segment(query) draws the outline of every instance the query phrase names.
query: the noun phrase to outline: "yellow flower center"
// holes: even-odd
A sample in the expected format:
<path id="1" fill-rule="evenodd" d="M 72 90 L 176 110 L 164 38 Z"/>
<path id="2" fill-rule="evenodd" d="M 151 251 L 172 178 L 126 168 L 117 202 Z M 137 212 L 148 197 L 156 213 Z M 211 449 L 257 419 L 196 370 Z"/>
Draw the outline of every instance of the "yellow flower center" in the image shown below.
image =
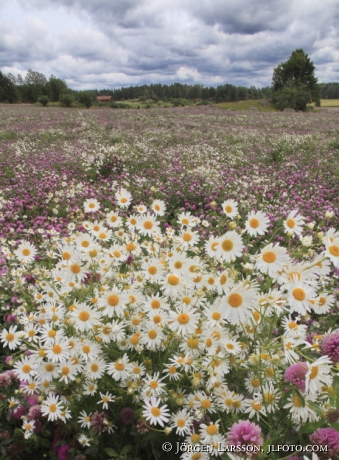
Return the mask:
<path id="1" fill-rule="evenodd" d="M 221 245 L 223 249 L 223 250 L 228 252 L 232 250 L 234 246 L 233 242 L 230 240 L 224 240 Z"/>
<path id="2" fill-rule="evenodd" d="M 298 407 L 300 407 L 298 408 L 303 407 L 303 405 L 301 399 L 296 395 L 294 395 L 293 398 L 293 402 L 294 406 Z"/>
<path id="3" fill-rule="evenodd" d="M 59 345 L 57 344 L 53 346 L 52 350 L 54 354 L 58 354 L 62 353 L 62 347 Z"/>
<path id="4" fill-rule="evenodd" d="M 90 316 L 88 312 L 84 311 L 83 311 L 79 313 L 79 319 L 84 322 L 88 320 Z"/>
<path id="5" fill-rule="evenodd" d="M 306 295 L 305 291 L 301 288 L 295 288 L 292 293 L 294 298 L 299 301 L 303 301 L 306 297 Z"/>
<path id="6" fill-rule="evenodd" d="M 186 242 L 188 242 L 192 240 L 192 235 L 189 233 L 185 233 L 183 236 L 183 240 Z"/>
<path id="7" fill-rule="evenodd" d="M 259 220 L 255 218 L 253 218 L 249 221 L 249 225 L 253 228 L 258 228 L 259 226 Z"/>
<path id="8" fill-rule="evenodd" d="M 258 402 L 253 401 L 251 405 L 254 410 L 259 411 L 262 407 L 262 405 Z"/>
<path id="9" fill-rule="evenodd" d="M 157 407 L 152 407 L 151 412 L 153 416 L 158 417 L 161 415 L 161 412 L 159 408 Z"/>
<path id="10" fill-rule="evenodd" d="M 151 339 L 155 339 L 157 336 L 157 332 L 154 330 L 150 330 L 148 333 L 149 338 Z"/>
<path id="11" fill-rule="evenodd" d="M 107 301 L 110 306 L 115 307 L 119 302 L 119 298 L 118 296 L 113 294 L 108 297 Z"/>
<path id="12" fill-rule="evenodd" d="M 217 425 L 214 425 L 212 424 L 208 426 L 206 430 L 209 435 L 212 436 L 216 435 L 218 431 L 218 429 Z"/>
<path id="13" fill-rule="evenodd" d="M 151 305 L 152 309 L 159 309 L 161 305 L 159 301 L 155 299 L 156 300 L 152 300 Z"/>
<path id="14" fill-rule="evenodd" d="M 149 221 L 145 221 L 143 225 L 143 227 L 147 230 L 148 230 L 152 229 L 153 225 L 153 222 Z"/>
<path id="15" fill-rule="evenodd" d="M 228 297 L 228 303 L 229 303 L 231 307 L 236 308 L 240 306 L 242 304 L 243 300 L 241 295 L 234 293 Z"/>
<path id="16" fill-rule="evenodd" d="M 267 263 L 274 263 L 276 259 L 276 254 L 275 256 L 274 252 L 269 251 L 263 254 L 263 260 Z"/>
<path id="17" fill-rule="evenodd" d="M 182 313 L 178 315 L 177 319 L 180 324 L 186 324 L 188 323 L 190 318 L 188 314 L 184 313 Z"/>
<path id="18" fill-rule="evenodd" d="M 178 276 L 173 274 L 173 275 L 168 276 L 167 280 L 170 285 L 175 286 L 179 284 L 179 278 Z"/>
<path id="19" fill-rule="evenodd" d="M 54 413 L 54 411 L 55 413 L 57 409 L 57 405 L 55 404 L 50 404 L 49 408 L 50 412 Z"/>
<path id="20" fill-rule="evenodd" d="M 329 251 L 333 256 L 338 257 L 339 257 L 339 247 L 335 245 L 333 245 L 329 247 Z"/>
<path id="21" fill-rule="evenodd" d="M 287 219 L 286 223 L 288 227 L 292 229 L 294 228 L 296 224 L 294 219 Z"/>
<path id="22" fill-rule="evenodd" d="M 315 379 L 317 376 L 319 371 L 319 367 L 317 366 L 312 366 L 312 368 L 310 374 L 310 379 Z"/>
<path id="23" fill-rule="evenodd" d="M 119 371 L 122 371 L 125 367 L 124 363 L 120 362 L 116 362 L 115 365 L 115 369 Z"/>
<path id="24" fill-rule="evenodd" d="M 72 264 L 70 268 L 71 272 L 74 274 L 79 274 L 81 269 L 79 265 L 77 264 Z"/>

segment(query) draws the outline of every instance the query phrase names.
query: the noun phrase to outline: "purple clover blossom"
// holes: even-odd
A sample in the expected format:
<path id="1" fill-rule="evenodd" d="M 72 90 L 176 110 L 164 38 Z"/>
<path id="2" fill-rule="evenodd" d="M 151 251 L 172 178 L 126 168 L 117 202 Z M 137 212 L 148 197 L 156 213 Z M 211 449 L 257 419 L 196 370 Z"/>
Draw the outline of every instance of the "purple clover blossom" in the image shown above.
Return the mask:
<path id="1" fill-rule="evenodd" d="M 105 413 L 96 411 L 92 416 L 91 423 L 92 427 L 94 432 L 98 435 L 107 430 L 107 426 L 104 422 L 105 418 Z"/>
<path id="2" fill-rule="evenodd" d="M 330 334 L 324 336 L 320 343 L 320 348 L 322 355 L 327 355 L 335 364 L 339 363 L 339 329 L 336 330 Z"/>
<path id="3" fill-rule="evenodd" d="M 29 410 L 27 415 L 29 420 L 38 420 L 42 417 L 41 406 L 37 404 L 35 405 L 33 405 Z"/>
<path id="4" fill-rule="evenodd" d="M 260 446 L 263 444 L 263 440 L 261 430 L 259 426 L 249 421 L 245 420 L 241 420 L 233 425 L 228 433 L 227 438 L 227 444 L 236 446 L 239 445 L 251 445 Z M 246 452 L 246 456 L 250 457 L 257 454 L 255 453 Z"/>
<path id="5" fill-rule="evenodd" d="M 318 445 L 328 446 L 328 450 L 326 453 L 322 453 L 321 456 L 322 459 L 333 459 L 338 458 L 339 454 L 339 432 L 332 428 L 320 428 L 310 436 L 310 440 L 314 445 Z"/>
<path id="6" fill-rule="evenodd" d="M 11 418 L 12 417 L 16 419 L 19 419 L 24 415 L 26 414 L 26 409 L 23 405 L 19 405 L 18 407 L 10 411 Z"/>
<path id="7" fill-rule="evenodd" d="M 120 417 L 123 423 L 126 424 L 131 424 L 134 422 L 135 418 L 135 414 L 134 410 L 128 407 L 126 407 L 122 409 L 120 413 Z"/>
<path id="8" fill-rule="evenodd" d="M 11 382 L 11 378 L 7 373 L 3 373 L 1 374 L 0 375 L 0 387 L 6 387 L 10 385 L 12 381 Z"/>
<path id="9" fill-rule="evenodd" d="M 295 385 L 303 392 L 305 391 L 305 383 L 307 370 L 307 366 L 306 362 L 299 362 L 291 365 L 286 369 L 284 376 L 284 381 L 289 383 L 293 383 Z"/>

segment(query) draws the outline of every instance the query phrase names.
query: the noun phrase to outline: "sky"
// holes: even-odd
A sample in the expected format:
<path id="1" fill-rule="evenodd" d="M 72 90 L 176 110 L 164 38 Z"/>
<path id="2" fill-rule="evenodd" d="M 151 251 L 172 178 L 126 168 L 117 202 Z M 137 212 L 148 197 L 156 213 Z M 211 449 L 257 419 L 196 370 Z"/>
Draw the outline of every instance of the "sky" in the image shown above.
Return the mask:
<path id="1" fill-rule="evenodd" d="M 214 86 L 226 84 L 261 87 L 271 85 L 274 67 L 287 60 L 295 49 L 302 48 L 309 56 L 316 67 L 315 73 L 320 82 L 339 82 L 339 0 L 0 0 L 0 71 L 24 77 L 28 69 L 41 72 L 48 78 L 52 75 L 65 80 L 71 89 L 98 89 L 157 83 L 170 84 L 176 82 Z"/>

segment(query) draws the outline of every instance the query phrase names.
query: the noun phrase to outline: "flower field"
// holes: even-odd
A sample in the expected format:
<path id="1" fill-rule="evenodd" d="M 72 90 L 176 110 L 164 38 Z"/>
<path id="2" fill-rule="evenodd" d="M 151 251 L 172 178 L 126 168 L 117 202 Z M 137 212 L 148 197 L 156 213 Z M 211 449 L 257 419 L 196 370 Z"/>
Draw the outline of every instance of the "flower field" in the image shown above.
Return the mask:
<path id="1" fill-rule="evenodd" d="M 339 113 L 334 109 L 307 113 L 231 112 L 211 107 L 160 108 L 148 110 L 77 110 L 23 106 L 0 106 L 0 290 L 1 300 L 0 439 L 1 459 L 49 458 L 54 459 L 159 459 L 206 460 L 210 458 L 232 459 L 339 459 L 339 282 Z"/>

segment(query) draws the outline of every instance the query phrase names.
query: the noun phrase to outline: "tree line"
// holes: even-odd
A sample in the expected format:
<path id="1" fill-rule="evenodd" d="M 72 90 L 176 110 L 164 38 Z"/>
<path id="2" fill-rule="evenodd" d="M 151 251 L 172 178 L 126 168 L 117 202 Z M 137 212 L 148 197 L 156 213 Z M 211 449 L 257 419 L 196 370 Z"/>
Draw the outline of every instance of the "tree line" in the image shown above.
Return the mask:
<path id="1" fill-rule="evenodd" d="M 155 102 L 162 100 L 180 99 L 195 100 L 212 100 L 216 102 L 229 102 L 243 100 L 269 98 L 271 94 L 271 87 L 266 87 L 262 88 L 238 86 L 230 84 L 221 85 L 217 87 L 207 87 L 198 84 L 190 85 L 181 83 L 165 84 L 155 84 L 125 87 L 117 89 L 110 89 L 78 91 L 69 89 L 65 81 L 52 75 L 48 80 L 43 74 L 29 69 L 24 79 L 19 75 L 16 77 L 10 73 L 6 75 L 0 71 L 0 101 L 14 102 L 33 103 L 45 100 L 53 102 L 59 102 L 67 97 L 80 102 L 87 97 L 95 101 L 97 96 L 106 95 L 112 96 L 112 100 L 117 101 L 136 99 L 143 101 L 151 100 Z"/>
<path id="2" fill-rule="evenodd" d="M 95 103 L 97 96 L 107 95 L 112 96 L 112 101 L 121 101 L 135 99 L 145 102 L 150 100 L 154 102 L 180 99 L 222 102 L 229 102 L 259 99 L 269 99 L 279 108 L 291 107 L 297 110 L 305 110 L 307 104 L 313 102 L 319 105 L 321 99 L 339 99 L 339 83 L 318 83 L 314 73 L 315 67 L 305 52 L 300 48 L 293 52 L 288 60 L 280 64 L 274 69 L 271 87 L 256 88 L 255 86 L 247 87 L 228 84 L 207 87 L 199 84 L 191 85 L 181 83 L 165 84 L 155 84 L 125 87 L 115 89 L 111 89 L 76 91 L 68 87 L 65 81 L 52 75 L 47 79 L 42 73 L 29 69 L 24 79 L 20 74 L 16 77 L 10 73 L 6 75 L 0 71 L 0 102 L 15 102 L 32 103 L 41 102 L 44 106 L 49 102 L 60 102 L 64 105 L 70 106 L 74 100 L 89 107 Z"/>

